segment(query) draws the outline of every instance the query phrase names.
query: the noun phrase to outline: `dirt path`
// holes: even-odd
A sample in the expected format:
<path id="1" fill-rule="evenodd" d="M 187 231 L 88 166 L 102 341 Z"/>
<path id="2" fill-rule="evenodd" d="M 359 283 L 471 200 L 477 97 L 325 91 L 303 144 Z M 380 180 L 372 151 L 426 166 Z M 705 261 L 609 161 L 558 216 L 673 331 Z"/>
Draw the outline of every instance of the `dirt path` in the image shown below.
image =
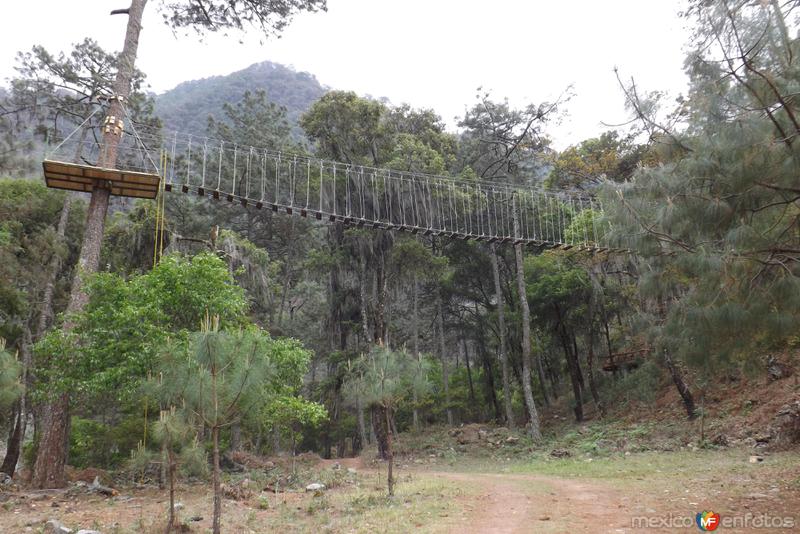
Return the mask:
<path id="1" fill-rule="evenodd" d="M 466 513 L 463 517 L 456 518 L 450 533 L 500 533 L 505 534 L 551 532 L 630 532 L 630 513 L 622 508 L 620 497 L 616 491 L 598 483 L 590 483 L 569 479 L 530 475 L 437 472 L 427 475 L 479 489 L 464 496 Z"/>

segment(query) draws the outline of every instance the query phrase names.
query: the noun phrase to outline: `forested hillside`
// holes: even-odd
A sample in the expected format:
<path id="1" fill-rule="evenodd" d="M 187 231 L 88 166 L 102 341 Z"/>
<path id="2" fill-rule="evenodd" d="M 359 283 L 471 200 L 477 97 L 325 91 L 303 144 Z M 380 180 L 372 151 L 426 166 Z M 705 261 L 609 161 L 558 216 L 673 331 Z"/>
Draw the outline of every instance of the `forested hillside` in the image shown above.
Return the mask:
<path id="1" fill-rule="evenodd" d="M 17 56 L 16 75 L 0 93 L 0 425 L 3 436 L 0 525 L 44 526 L 43 508 L 62 521 L 92 523 L 105 532 L 305 532 L 512 531 L 640 531 L 638 519 L 688 519 L 688 527 L 755 510 L 790 532 L 800 505 L 800 387 L 798 383 L 800 311 L 800 24 L 790 3 L 751 1 L 732 11 L 725 0 L 696 0 L 680 16 L 693 30 L 685 65 L 691 84 L 676 101 L 618 76 L 629 120 L 558 151 L 551 130 L 569 107 L 569 101 L 516 103 L 480 90 L 451 131 L 436 111 L 322 87 L 312 75 L 266 61 L 234 74 L 187 82 L 160 96 L 148 93 L 145 73 L 132 69 L 130 38 L 119 55 L 88 39 L 61 53 L 36 47 Z M 295 12 L 323 10 L 324 0 L 160 2 L 171 29 L 280 31 Z M 42 178 L 40 148 L 51 149 L 72 132 L 73 144 L 44 166 L 50 189 Z M 145 1 L 132 0 L 127 37 L 137 37 Z M 217 140 L 212 148 L 170 129 Z M 64 192 L 65 184 L 91 185 L 91 191 Z"/>
<path id="2" fill-rule="evenodd" d="M 313 75 L 305 72 L 297 72 L 289 67 L 268 61 L 264 61 L 225 76 L 218 76 L 184 82 L 174 88 L 154 97 L 156 113 L 161 119 L 166 129 L 203 135 L 206 130 L 209 116 L 220 120 L 224 103 L 232 104 L 240 100 L 246 91 L 255 92 L 261 90 L 265 92 L 269 101 L 286 108 L 287 117 L 292 125 L 296 125 L 301 114 L 307 110 L 326 90 Z"/>

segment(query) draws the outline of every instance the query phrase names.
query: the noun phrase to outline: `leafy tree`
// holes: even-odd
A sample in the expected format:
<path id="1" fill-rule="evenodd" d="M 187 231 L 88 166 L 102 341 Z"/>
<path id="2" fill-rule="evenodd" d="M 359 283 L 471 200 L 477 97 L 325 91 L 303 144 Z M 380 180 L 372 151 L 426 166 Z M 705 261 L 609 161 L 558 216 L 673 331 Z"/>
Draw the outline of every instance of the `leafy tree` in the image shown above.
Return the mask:
<path id="1" fill-rule="evenodd" d="M 394 488 L 391 417 L 398 403 L 405 398 L 409 390 L 424 394 L 428 389 L 427 375 L 428 367 L 419 360 L 415 360 L 403 351 L 395 351 L 382 347 L 376 347 L 359 362 L 358 370 L 350 375 L 346 384 L 347 396 L 352 399 L 357 397 L 363 400 L 371 410 L 381 457 L 388 461 L 387 483 L 389 496 L 393 495 Z"/>
<path id="2" fill-rule="evenodd" d="M 219 534 L 221 527 L 222 498 L 220 482 L 220 434 L 222 430 L 265 408 L 269 400 L 267 392 L 281 387 L 280 376 L 275 371 L 277 365 L 274 356 L 281 352 L 298 366 L 307 365 L 309 354 L 296 344 L 288 351 L 284 351 L 264 332 L 254 329 L 227 332 L 219 330 L 219 318 L 205 320 L 200 331 L 191 335 L 188 345 L 184 343 L 167 343 L 160 367 L 162 399 L 173 406 L 182 406 L 210 431 L 213 459 L 212 467 L 214 495 L 213 532 Z"/>
<path id="3" fill-rule="evenodd" d="M 281 2 L 265 1 L 225 1 L 205 0 L 190 2 L 186 0 L 164 0 L 160 3 L 165 22 L 173 28 L 193 27 L 200 32 L 231 28 L 241 30 L 246 25 L 255 24 L 266 34 L 279 32 L 287 23 L 290 17 L 299 11 L 325 9 L 325 0 L 292 0 Z M 45 421 L 31 480 L 36 487 L 55 486 L 63 484 L 63 467 L 65 460 L 66 419 L 69 409 L 69 395 L 63 392 L 60 397 L 49 403 L 45 410 Z M 72 313 L 81 312 L 88 300 L 83 284 L 83 278 L 98 271 L 101 247 L 110 195 L 108 188 L 96 187 L 92 192 L 76 275 L 73 282 L 68 311 Z M 121 117 L 124 113 L 122 101 L 131 94 L 143 14 L 147 0 L 133 0 L 128 9 L 114 12 L 128 14 L 128 21 L 123 49 L 119 57 L 119 67 L 116 71 L 113 86 L 114 99 L 109 102 L 108 116 Z M 121 137 L 121 130 L 109 129 L 103 132 L 101 156 L 97 166 L 113 168 L 117 165 L 117 152 Z"/>
<path id="4" fill-rule="evenodd" d="M 303 429 L 316 427 L 326 420 L 328 415 L 325 407 L 317 403 L 308 401 L 298 396 L 285 395 L 269 400 L 265 406 L 259 419 L 259 423 L 263 425 L 265 429 L 279 429 L 290 438 L 293 470 L 295 465 L 294 461 L 298 440 Z"/>
<path id="5" fill-rule="evenodd" d="M 242 99 L 234 104 L 228 103 L 223 103 L 224 120 L 219 120 L 209 117 L 208 124 L 209 135 L 220 140 L 241 145 L 278 150 L 287 148 L 290 132 L 290 127 L 286 117 L 286 108 L 277 106 L 275 103 L 268 101 L 265 91 L 259 90 L 254 93 L 247 91 L 243 94 Z"/>
<path id="6" fill-rule="evenodd" d="M 608 195 L 619 202 L 606 205 L 614 230 L 628 236 L 628 243 L 645 261 L 639 286 L 642 297 L 647 298 L 648 340 L 672 375 L 690 418 L 695 414 L 694 397 L 680 367 L 687 365 L 708 377 L 722 366 L 750 367 L 758 363 L 752 357 L 762 349 L 783 345 L 797 329 L 799 319 L 797 297 L 800 286 L 797 239 L 797 135 L 800 130 L 794 91 L 798 81 L 796 40 L 789 38 L 786 28 L 792 6 L 775 2 L 717 2 L 692 2 L 685 15 L 696 23 L 693 48 L 686 60 L 691 89 L 671 116 L 681 115 L 685 127 L 676 129 L 653 114 L 656 105 L 632 84 L 624 86 L 631 110 L 646 128 L 660 131 L 660 142 L 671 156 L 664 164 L 639 171 L 631 183 Z"/>
<path id="7" fill-rule="evenodd" d="M 553 160 L 553 167 L 547 180 L 552 187 L 568 189 L 587 189 L 596 187 L 604 180 L 619 182 L 625 181 L 631 177 L 643 155 L 646 147 L 633 144 L 630 138 L 620 138 L 618 131 L 609 131 L 596 138 L 587 139 L 577 145 L 569 147 L 556 155 Z"/>
<path id="8" fill-rule="evenodd" d="M 37 353 L 45 362 L 42 375 L 50 379 L 37 386 L 50 392 L 69 390 L 88 401 L 111 392 L 118 401 L 135 394 L 146 375 L 154 369 L 160 348 L 167 338 L 185 338 L 189 332 L 196 330 L 208 313 L 212 313 L 227 325 L 234 327 L 243 325 L 247 308 L 244 292 L 233 281 L 231 274 L 223 261 L 211 253 L 202 253 L 190 258 L 174 255 L 165 257 L 151 272 L 126 280 L 115 274 L 99 273 L 88 282 L 89 301 L 85 309 L 70 319 L 75 325 L 71 331 L 52 330 L 37 346 Z"/>

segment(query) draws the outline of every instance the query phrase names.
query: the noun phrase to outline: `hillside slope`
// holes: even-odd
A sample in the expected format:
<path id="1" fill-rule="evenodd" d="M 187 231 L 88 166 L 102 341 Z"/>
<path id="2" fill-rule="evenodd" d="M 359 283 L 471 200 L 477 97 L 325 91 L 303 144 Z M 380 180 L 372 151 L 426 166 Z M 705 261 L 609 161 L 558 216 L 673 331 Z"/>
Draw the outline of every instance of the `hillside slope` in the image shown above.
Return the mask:
<path id="1" fill-rule="evenodd" d="M 184 82 L 172 89 L 156 97 L 156 112 L 162 119 L 167 129 L 200 135 L 205 135 L 209 115 L 218 118 L 222 115 L 223 104 L 237 102 L 247 90 L 254 91 L 261 89 L 265 90 L 269 100 L 287 108 L 288 119 L 292 125 L 296 125 L 300 115 L 309 108 L 312 103 L 323 95 L 328 89 L 319 83 L 313 75 L 306 72 L 298 72 L 289 67 L 266 60 L 226 76 L 217 76 Z"/>

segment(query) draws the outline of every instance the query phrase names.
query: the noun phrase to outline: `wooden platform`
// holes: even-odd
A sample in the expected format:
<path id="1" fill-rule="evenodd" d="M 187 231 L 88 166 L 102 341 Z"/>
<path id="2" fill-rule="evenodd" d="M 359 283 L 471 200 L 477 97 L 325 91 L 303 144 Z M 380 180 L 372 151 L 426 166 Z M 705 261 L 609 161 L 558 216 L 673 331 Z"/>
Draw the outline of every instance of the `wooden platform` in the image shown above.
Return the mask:
<path id="1" fill-rule="evenodd" d="M 160 178 L 158 174 L 145 173 L 101 168 L 57 161 L 45 160 L 43 164 L 44 175 L 47 186 L 52 188 L 83 192 L 91 192 L 97 182 L 105 182 L 110 183 L 112 195 L 138 198 L 155 199 L 158 193 Z"/>

